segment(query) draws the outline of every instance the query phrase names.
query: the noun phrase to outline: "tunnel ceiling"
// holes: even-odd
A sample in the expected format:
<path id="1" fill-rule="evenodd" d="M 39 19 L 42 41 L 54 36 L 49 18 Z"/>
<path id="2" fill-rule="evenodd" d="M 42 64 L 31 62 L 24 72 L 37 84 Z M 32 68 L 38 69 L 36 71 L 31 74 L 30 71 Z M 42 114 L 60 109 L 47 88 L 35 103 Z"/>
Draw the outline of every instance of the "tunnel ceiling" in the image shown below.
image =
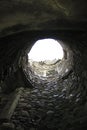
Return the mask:
<path id="1" fill-rule="evenodd" d="M 61 29 L 61 28 L 65 29 L 69 28 L 70 29 L 83 29 L 83 26 L 85 30 L 87 19 L 87 1 L 85 0 L 48 0 L 27 0 L 1 0 L 0 3 L 0 32 L 4 31 L 3 30 L 7 33 L 16 31 L 27 30 L 33 30 L 56 29 Z M 5 31 L 6 29 L 7 31 L 7 32 Z"/>

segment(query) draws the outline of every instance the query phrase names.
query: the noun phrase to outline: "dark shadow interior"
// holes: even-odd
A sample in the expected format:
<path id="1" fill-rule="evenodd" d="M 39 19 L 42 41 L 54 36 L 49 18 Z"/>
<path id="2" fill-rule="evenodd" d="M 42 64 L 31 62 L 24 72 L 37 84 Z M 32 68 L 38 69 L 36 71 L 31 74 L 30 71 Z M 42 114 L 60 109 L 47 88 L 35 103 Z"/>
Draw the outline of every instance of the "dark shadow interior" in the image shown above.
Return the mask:
<path id="1" fill-rule="evenodd" d="M 66 2 L 63 0 L 49 0 L 51 1 L 44 0 L 36 2 L 35 0 L 27 1 L 29 0 L 1 0 L 0 3 L 0 50 L 0 129 L 3 130 L 81 130 L 87 129 L 87 7 L 87 0 L 80 1 L 82 0 L 77 1 L 67 0 Z M 45 38 L 52 38 L 60 41 L 61 46 L 62 45 L 64 53 L 64 58 L 54 64 L 47 65 L 43 63 L 40 63 L 38 69 L 36 63 L 31 68 L 28 63 L 28 53 L 32 47 L 35 42 L 40 39 L 44 39 Z M 42 72 L 47 69 L 47 77 L 44 78 L 43 75 L 39 76 Z M 38 75 L 35 75 L 37 71 Z"/>

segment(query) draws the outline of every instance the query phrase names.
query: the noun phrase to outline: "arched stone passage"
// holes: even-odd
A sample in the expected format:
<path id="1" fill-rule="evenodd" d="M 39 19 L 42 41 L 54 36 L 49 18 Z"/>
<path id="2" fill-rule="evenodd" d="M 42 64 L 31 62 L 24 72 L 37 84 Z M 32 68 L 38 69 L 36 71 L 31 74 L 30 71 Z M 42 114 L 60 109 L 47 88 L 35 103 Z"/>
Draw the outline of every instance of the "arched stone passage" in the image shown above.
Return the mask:
<path id="1" fill-rule="evenodd" d="M 62 41 L 57 40 L 53 39 L 49 38 L 51 39 L 47 38 L 49 39 L 44 39 L 38 40 L 33 44 L 31 50 L 29 50 L 27 56 L 28 54 L 28 64 L 25 66 L 24 64 L 23 68 L 28 78 L 31 82 L 33 85 L 33 83 L 35 84 L 39 84 L 40 86 L 40 82 L 42 84 L 49 83 L 49 81 L 51 85 L 51 82 L 56 82 L 65 76 L 72 70 L 73 62 L 73 53 L 72 51 L 67 44 Z"/>

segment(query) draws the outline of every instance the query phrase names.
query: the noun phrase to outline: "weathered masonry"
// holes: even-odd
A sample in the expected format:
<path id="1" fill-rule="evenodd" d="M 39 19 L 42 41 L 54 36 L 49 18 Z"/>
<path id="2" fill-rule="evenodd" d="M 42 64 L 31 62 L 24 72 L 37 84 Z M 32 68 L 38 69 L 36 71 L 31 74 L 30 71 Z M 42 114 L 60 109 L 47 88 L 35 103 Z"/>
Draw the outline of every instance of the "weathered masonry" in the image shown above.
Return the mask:
<path id="1" fill-rule="evenodd" d="M 87 59 L 87 0 L 80 1 L 64 0 L 28 0 L 1 0 L 0 3 L 0 130 L 83 130 L 87 130 Z M 54 47 L 53 41 L 56 41 L 56 47 Z M 36 43 L 38 45 L 36 51 L 35 49 Z M 43 43 L 41 47 L 41 40 Z"/>

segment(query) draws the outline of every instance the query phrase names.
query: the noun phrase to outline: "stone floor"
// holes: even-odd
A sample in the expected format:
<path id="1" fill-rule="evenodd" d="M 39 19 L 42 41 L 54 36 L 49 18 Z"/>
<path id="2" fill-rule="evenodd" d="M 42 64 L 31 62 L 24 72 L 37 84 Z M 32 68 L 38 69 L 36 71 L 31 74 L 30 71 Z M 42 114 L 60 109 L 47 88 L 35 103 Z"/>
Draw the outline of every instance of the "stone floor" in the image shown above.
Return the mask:
<path id="1" fill-rule="evenodd" d="M 77 91 L 78 92 L 72 91 L 70 93 L 71 88 L 70 87 L 74 88 L 78 86 L 78 80 L 74 75 L 74 78 L 71 73 L 70 79 L 72 80 L 67 80 L 66 78 L 63 82 L 61 81 L 57 83 L 50 84 L 50 83 L 43 86 L 39 85 L 31 89 L 27 88 L 26 88 L 21 96 L 19 103 L 12 117 L 11 121 L 14 125 L 15 123 L 16 130 L 81 130 L 86 127 L 87 116 L 86 109 L 87 105 L 84 103 L 83 102 L 81 98 L 82 95 L 80 93 L 78 88 Z M 73 80 L 73 82 L 70 81 Z M 72 76 L 72 79 L 71 77 Z"/>

